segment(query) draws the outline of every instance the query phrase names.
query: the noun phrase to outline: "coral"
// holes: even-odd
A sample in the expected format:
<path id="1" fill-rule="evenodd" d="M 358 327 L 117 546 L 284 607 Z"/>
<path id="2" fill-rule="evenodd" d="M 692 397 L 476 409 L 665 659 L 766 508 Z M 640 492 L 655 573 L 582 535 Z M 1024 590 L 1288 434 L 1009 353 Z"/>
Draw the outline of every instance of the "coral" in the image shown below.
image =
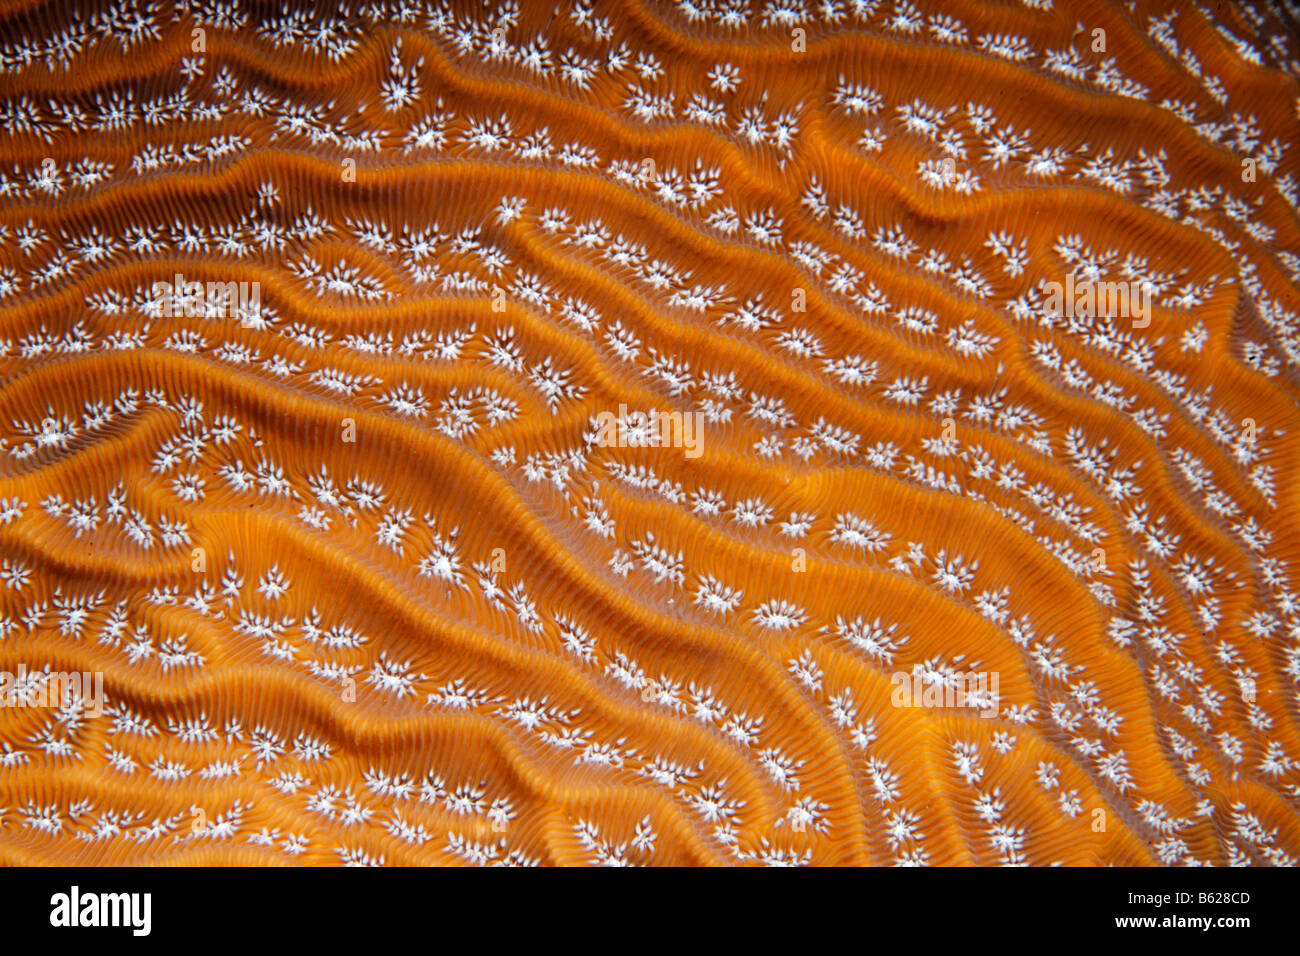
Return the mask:
<path id="1" fill-rule="evenodd" d="M 1298 555 L 1300 264 L 1296 141 L 1300 103 L 1295 27 L 1269 6 L 874 0 L 564 0 L 545 3 L 372 0 L 316 7 L 249 0 L 118 0 L 85 4 L 6 2 L 0 11 L 0 863 L 20 864 L 1294 864 L 1300 851 L 1300 604 L 1289 577 Z"/>

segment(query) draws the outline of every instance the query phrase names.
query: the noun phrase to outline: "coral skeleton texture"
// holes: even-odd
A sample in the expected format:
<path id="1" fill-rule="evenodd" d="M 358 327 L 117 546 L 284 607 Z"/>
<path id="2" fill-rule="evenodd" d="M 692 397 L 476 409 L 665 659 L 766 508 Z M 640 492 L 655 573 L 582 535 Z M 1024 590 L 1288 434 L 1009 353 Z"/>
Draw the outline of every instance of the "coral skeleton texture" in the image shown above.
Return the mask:
<path id="1" fill-rule="evenodd" d="M 1276 5 L 935 0 L 354 0 L 316 5 L 248 0 L 5 1 L 0 17 L 0 864 L 1294 865 L 1300 857 L 1300 501 L 1300 52 L 1295 17 Z"/>

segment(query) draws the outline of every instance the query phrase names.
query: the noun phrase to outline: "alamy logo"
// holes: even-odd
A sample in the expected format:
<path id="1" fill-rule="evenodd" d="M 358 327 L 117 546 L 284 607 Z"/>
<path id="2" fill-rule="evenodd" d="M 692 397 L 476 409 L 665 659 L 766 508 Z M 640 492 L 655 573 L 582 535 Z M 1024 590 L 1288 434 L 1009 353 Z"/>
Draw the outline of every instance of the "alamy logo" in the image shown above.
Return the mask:
<path id="1" fill-rule="evenodd" d="M 969 709 L 977 711 L 982 718 L 997 717 L 999 706 L 999 673 L 978 671 L 931 673 L 925 671 L 918 664 L 911 672 L 899 671 L 892 675 L 893 690 L 891 700 L 894 707 L 920 707 L 942 709 Z"/>
<path id="2" fill-rule="evenodd" d="M 620 404 L 618 412 L 602 411 L 593 419 L 596 431 L 591 441 L 601 447 L 683 447 L 685 458 L 699 458 L 702 453 L 704 412 L 629 411 L 625 404 Z"/>
<path id="3" fill-rule="evenodd" d="M 79 702 L 87 715 L 97 717 L 104 713 L 103 672 L 63 672 L 46 669 L 29 671 L 24 663 L 19 663 L 17 673 L 0 670 L 0 708 L 59 708 Z"/>
<path id="4" fill-rule="evenodd" d="M 246 327 L 259 314 L 260 306 L 260 282 L 213 282 L 187 281 L 182 274 L 176 273 L 172 282 L 161 281 L 153 283 L 152 292 L 151 314 L 163 317 L 239 318 Z"/>
<path id="5" fill-rule="evenodd" d="M 50 925 L 56 927 L 131 927 L 135 936 L 149 936 L 151 929 L 151 893 L 81 893 L 78 886 L 73 885 L 68 893 L 56 893 L 51 898 Z"/>
<path id="6" fill-rule="evenodd" d="M 1072 272 L 1066 278 L 1065 283 L 1044 280 L 1039 286 L 1047 295 L 1045 306 L 1048 312 L 1068 318 L 1116 317 L 1132 319 L 1132 328 L 1145 328 L 1150 325 L 1150 311 L 1153 286 L 1146 282 L 1109 282 L 1085 280 L 1079 281 Z"/>

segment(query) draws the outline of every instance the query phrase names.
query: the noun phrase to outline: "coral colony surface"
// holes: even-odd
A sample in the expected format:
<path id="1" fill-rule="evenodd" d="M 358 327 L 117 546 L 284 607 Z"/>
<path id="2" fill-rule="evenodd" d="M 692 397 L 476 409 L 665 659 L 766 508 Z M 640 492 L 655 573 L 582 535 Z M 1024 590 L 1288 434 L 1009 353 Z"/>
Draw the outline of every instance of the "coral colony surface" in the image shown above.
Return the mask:
<path id="1" fill-rule="evenodd" d="M 1300 51 L 1294 17 L 1280 6 L 1076 0 L 544 0 L 352 0 L 317 7 L 250 0 L 7 1 L 0 14 L 0 862 L 13 864 L 1294 865 L 1300 856 L 1300 376 Z"/>

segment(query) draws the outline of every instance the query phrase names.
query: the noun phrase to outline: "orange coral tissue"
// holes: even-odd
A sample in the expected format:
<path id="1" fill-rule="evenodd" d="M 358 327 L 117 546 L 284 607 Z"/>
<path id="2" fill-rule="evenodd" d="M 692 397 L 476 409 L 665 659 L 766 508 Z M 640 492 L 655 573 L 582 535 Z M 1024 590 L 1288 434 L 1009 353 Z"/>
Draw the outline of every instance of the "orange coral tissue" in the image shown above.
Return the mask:
<path id="1" fill-rule="evenodd" d="M 1300 452 L 1300 66 L 1295 23 L 1272 4 L 794 0 L 366 0 L 316 6 L 257 0 L 6 0 L 0 8 L 0 864 L 1294 865 L 1300 855 L 1300 598 L 1295 588 Z"/>

